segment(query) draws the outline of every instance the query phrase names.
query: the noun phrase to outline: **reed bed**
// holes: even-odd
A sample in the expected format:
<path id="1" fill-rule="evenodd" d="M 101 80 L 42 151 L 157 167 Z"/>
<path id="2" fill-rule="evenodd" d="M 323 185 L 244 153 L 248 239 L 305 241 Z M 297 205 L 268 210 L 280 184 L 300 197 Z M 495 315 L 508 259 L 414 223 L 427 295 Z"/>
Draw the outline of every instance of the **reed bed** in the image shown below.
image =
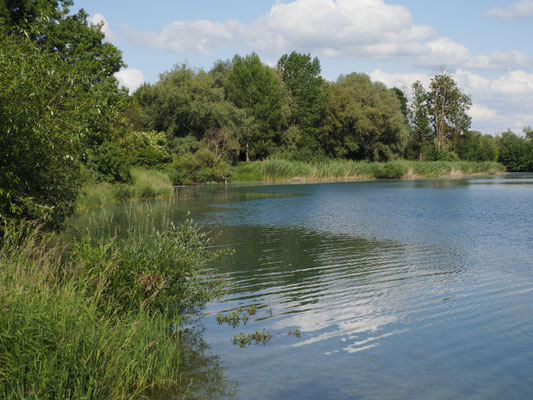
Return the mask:
<path id="1" fill-rule="evenodd" d="M 92 208 L 102 207 L 126 200 L 139 200 L 168 197 L 173 193 L 174 189 L 169 177 L 165 172 L 153 169 L 147 169 L 136 167 L 132 167 L 131 172 L 134 182 L 131 184 L 112 184 L 104 182 L 88 184 L 83 187 L 76 202 L 76 211 L 85 211 Z"/>
<path id="2" fill-rule="evenodd" d="M 330 160 L 311 162 L 296 161 L 281 159 L 271 159 L 267 160 L 245 163 L 240 163 L 233 168 L 233 181 L 272 181 L 300 179 L 305 180 L 361 180 L 384 179 L 410 179 L 420 177 L 436 177 L 463 176 L 477 174 L 493 174 L 502 173 L 506 170 L 501 164 L 493 162 L 480 162 L 458 161 L 449 162 L 441 161 L 430 162 L 408 161 L 393 161 L 381 163 L 345 160 Z"/>

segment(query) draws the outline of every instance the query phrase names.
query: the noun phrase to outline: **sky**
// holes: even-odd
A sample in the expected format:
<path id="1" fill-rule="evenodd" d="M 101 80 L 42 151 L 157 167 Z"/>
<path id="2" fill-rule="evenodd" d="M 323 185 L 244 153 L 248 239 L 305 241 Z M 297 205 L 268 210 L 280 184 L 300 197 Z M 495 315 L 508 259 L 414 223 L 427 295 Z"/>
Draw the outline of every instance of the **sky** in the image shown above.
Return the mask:
<path id="1" fill-rule="evenodd" d="M 445 0 L 209 0 L 156 0 L 149 2 L 138 0 L 75 0 L 74 13 L 81 7 L 89 14 L 90 21 L 103 24 L 106 39 L 122 50 L 126 68 L 116 74 L 122 85 L 133 91 L 144 82 L 155 83 L 160 74 L 171 69 L 174 65 L 185 63 L 194 68 L 210 69 L 215 61 L 230 59 L 236 54 L 245 55 L 256 52 L 263 62 L 273 66 L 282 55 L 294 51 L 319 57 L 324 78 L 334 81 L 342 74 L 366 72 L 372 79 L 403 90 L 408 94 L 412 83 L 418 79 L 427 86 L 431 78 L 444 67 L 451 73 L 464 92 L 472 97 L 473 105 L 469 112 L 472 118 L 472 129 L 494 135 L 510 129 L 519 134 L 525 126 L 533 125 L 533 0 Z"/>

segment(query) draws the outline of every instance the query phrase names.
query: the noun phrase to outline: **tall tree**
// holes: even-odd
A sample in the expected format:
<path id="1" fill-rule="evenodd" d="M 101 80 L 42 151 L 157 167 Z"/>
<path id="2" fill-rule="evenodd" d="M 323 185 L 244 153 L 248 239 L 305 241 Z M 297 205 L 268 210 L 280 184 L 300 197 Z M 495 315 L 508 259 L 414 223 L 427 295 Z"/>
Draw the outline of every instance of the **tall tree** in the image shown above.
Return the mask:
<path id="1" fill-rule="evenodd" d="M 372 82 L 366 74 L 353 73 L 344 77 L 339 78 L 338 82 L 330 87 L 325 126 L 324 146 L 329 154 L 336 157 L 346 157 L 351 159 L 377 161 L 383 161 L 400 157 L 406 146 L 409 134 L 406 122 L 401 110 L 401 105 L 396 95 L 379 82 Z"/>
<path id="2" fill-rule="evenodd" d="M 74 3 L 69 0 L 0 0 L 0 72 L 0 146 L 2 150 L 0 164 L 0 220 L 19 219 L 42 219 L 50 226 L 58 227 L 65 216 L 71 213 L 78 186 L 78 161 L 88 159 L 91 148 L 103 144 L 113 132 L 119 109 L 125 104 L 126 93 L 118 88 L 118 83 L 113 74 L 123 66 L 121 52 L 105 41 L 100 25 L 90 25 L 86 14 L 83 10 L 71 15 L 68 8 Z"/>
<path id="3" fill-rule="evenodd" d="M 273 70 L 268 66 L 263 64 L 257 54 L 253 53 L 245 57 L 237 55 L 232 59 L 232 67 L 225 81 L 225 88 L 229 99 L 238 107 L 245 110 L 247 115 L 254 118 L 256 129 L 251 128 L 246 135 L 241 136 L 246 141 L 240 144 L 245 151 L 246 159 L 268 157 L 280 142 L 280 130 L 283 123 L 282 100 L 282 93 L 279 80 Z"/>
<path id="4" fill-rule="evenodd" d="M 298 126 L 303 137 L 303 146 L 315 151 L 319 145 L 318 134 L 319 136 L 319 127 L 324 115 L 326 100 L 326 93 L 324 89 L 324 81 L 320 75 L 321 69 L 318 58 L 311 59 L 310 54 L 303 54 L 293 51 L 292 53 L 283 55 L 279 60 L 277 65 L 281 73 L 282 79 L 289 91 L 294 101 L 294 105 L 291 114 L 291 118 L 290 125 L 294 124 Z"/>
<path id="5" fill-rule="evenodd" d="M 445 139 L 449 139 L 451 144 L 451 148 L 454 152 L 459 136 L 468 130 L 472 119 L 468 116 L 467 112 L 472 104 L 470 96 L 464 94 L 452 77 L 445 70 L 431 79 L 427 101 L 430 106 L 433 128 L 439 150 L 444 151 Z"/>

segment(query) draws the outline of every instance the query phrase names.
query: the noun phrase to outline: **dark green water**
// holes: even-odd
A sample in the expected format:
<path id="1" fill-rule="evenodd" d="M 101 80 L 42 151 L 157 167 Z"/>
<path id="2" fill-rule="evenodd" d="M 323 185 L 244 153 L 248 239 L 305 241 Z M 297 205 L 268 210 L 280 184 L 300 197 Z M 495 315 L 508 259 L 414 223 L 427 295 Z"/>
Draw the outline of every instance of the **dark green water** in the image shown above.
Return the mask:
<path id="1" fill-rule="evenodd" d="M 234 388 L 236 399 L 533 399 L 533 175 L 518 174 L 499 177 L 446 180 L 259 186 L 209 186 L 184 190 L 185 199 L 153 203 L 150 213 L 157 215 L 172 206 L 175 220 L 182 219 L 188 209 L 195 221 L 221 233 L 216 244 L 233 246 L 236 254 L 212 266 L 233 282 L 231 293 L 219 302 L 208 305 L 199 323 L 203 324 L 202 361 L 213 359 L 212 368 L 202 363 L 196 389 L 203 398 L 224 398 L 224 387 Z M 217 325 L 216 314 L 252 304 L 259 310 L 244 326 Z M 264 328 L 274 334 L 266 345 L 234 346 L 232 335 Z M 119 206 L 103 210 L 120 222 L 124 218 L 125 208 Z M 78 227 L 86 223 L 85 217 L 78 218 Z M 287 333 L 299 329 L 299 337 Z"/>

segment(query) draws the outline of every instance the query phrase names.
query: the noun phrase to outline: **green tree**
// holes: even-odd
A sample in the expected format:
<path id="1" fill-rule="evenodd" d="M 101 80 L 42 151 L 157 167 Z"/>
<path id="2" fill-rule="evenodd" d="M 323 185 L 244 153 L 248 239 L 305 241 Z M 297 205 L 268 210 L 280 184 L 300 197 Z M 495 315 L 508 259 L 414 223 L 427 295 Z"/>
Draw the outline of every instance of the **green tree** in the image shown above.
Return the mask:
<path id="1" fill-rule="evenodd" d="M 502 133 L 501 138 L 499 138 L 499 150 L 498 161 L 504 165 L 510 171 L 522 172 L 527 171 L 533 171 L 533 143 L 531 139 L 530 131 L 526 131 L 526 137 L 520 137 L 511 131 L 509 130 Z"/>
<path id="2" fill-rule="evenodd" d="M 324 147 L 329 155 L 359 160 L 382 161 L 401 157 L 406 146 L 409 134 L 406 122 L 401 110 L 401 105 L 396 95 L 379 82 L 372 82 L 366 74 L 353 73 L 344 77 L 340 77 L 336 84 L 330 85 L 330 92 L 326 112 Z"/>
<path id="3" fill-rule="evenodd" d="M 293 51 L 291 54 L 282 56 L 279 60 L 277 65 L 281 73 L 282 80 L 288 89 L 294 102 L 291 112 L 289 124 L 298 126 L 302 136 L 302 145 L 312 150 L 317 150 L 319 146 L 319 141 L 320 125 L 324 115 L 326 100 L 326 93 L 324 89 L 324 81 L 320 75 L 321 69 L 318 58 L 311 59 L 310 54 L 303 54 Z"/>
<path id="4" fill-rule="evenodd" d="M 496 161 L 498 157 L 498 148 L 495 140 L 492 136 L 484 135 L 476 131 L 467 131 L 459 138 L 456 151 L 460 159 L 471 161 Z"/>
<path id="5" fill-rule="evenodd" d="M 89 83 L 95 77 L 79 73 L 77 67 L 64 60 L 61 55 L 38 48 L 28 39 L 11 35 L 0 37 L 0 149 L 0 221 L 4 223 L 9 220 L 30 219 L 41 219 L 51 227 L 59 227 L 65 216 L 71 213 L 79 185 L 78 160 L 81 140 L 87 132 L 94 114 L 94 110 L 104 106 L 102 96 L 98 93 L 100 88 Z"/>
<path id="6" fill-rule="evenodd" d="M 450 143 L 452 152 L 456 150 L 456 146 L 459 136 L 465 133 L 469 129 L 472 119 L 468 116 L 467 112 L 472 104 L 470 96 L 464 94 L 450 75 L 445 71 L 441 71 L 441 73 L 433 77 L 430 83 L 427 101 L 430 109 L 430 115 L 435 137 L 436 137 L 438 149 L 441 151 L 445 150 L 445 141 L 447 138 Z"/>
<path id="7" fill-rule="evenodd" d="M 225 99 L 224 89 L 216 86 L 212 75 L 203 71 L 195 71 L 184 64 L 168 72 L 161 74 L 159 81 L 152 85 L 145 84 L 134 93 L 134 97 L 140 106 L 145 130 L 161 131 L 166 132 L 170 146 L 176 143 L 176 138 L 194 137 L 198 141 L 202 140 L 210 130 L 227 130 L 236 136 L 238 128 L 246 117 L 244 112 Z"/>
<path id="8" fill-rule="evenodd" d="M 412 86 L 413 99 L 408 106 L 409 120 L 411 127 L 411 139 L 410 147 L 415 151 L 417 159 L 422 160 L 422 156 L 424 147 L 431 143 L 432 137 L 433 139 L 431 124 L 430 107 L 427 100 L 429 96 L 420 81 L 416 81 Z"/>
<path id="9" fill-rule="evenodd" d="M 253 158 L 263 158 L 269 155 L 280 142 L 280 131 L 283 124 L 283 113 L 282 109 L 283 103 L 282 92 L 279 79 L 271 68 L 263 64 L 257 54 L 253 53 L 245 57 L 237 55 L 232 59 L 232 67 L 225 81 L 225 88 L 229 99 L 238 107 L 246 111 L 246 115 L 254 118 L 254 124 L 249 124 L 249 128 L 246 134 L 242 136 L 241 146 L 246 154 L 246 159 Z"/>

